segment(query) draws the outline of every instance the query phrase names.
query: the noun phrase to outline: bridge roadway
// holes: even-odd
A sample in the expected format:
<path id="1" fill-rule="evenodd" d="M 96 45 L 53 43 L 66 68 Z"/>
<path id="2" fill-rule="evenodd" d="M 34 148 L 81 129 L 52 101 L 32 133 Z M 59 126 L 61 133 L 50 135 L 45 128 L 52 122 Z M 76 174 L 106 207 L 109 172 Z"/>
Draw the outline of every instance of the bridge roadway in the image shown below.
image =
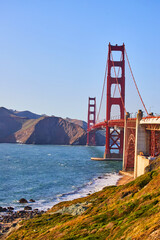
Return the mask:
<path id="1" fill-rule="evenodd" d="M 112 119 L 114 120 L 105 121 L 97 123 L 90 128 L 89 129 L 88 131 L 90 132 L 93 131 L 103 129 L 107 127 L 114 127 L 116 126 L 118 128 L 124 128 L 124 126 L 125 120 L 123 119 Z M 146 125 L 146 126 L 148 130 L 152 130 L 152 129 L 154 125 L 154 131 L 155 129 L 157 130 L 159 129 L 160 131 L 160 116 L 149 116 L 147 117 L 143 117 L 140 122 L 140 124 L 145 125 Z M 128 120 L 136 120 L 136 118 L 128 118 Z"/>

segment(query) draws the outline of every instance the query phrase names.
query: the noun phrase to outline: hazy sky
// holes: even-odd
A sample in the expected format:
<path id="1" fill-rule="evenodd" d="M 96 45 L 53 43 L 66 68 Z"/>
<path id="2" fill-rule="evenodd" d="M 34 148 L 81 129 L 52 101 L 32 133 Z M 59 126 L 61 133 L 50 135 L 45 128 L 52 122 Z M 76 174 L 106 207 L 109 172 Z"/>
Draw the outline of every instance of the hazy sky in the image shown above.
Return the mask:
<path id="1" fill-rule="evenodd" d="M 88 96 L 97 97 L 97 104 L 99 104 L 101 93 L 108 48 L 108 43 L 115 44 L 120 44 L 125 43 L 126 49 L 133 69 L 134 75 L 145 103 L 149 111 L 160 113 L 160 0 L 134 0 L 130 1 L 126 0 L 111 1 L 105 0 L 13 0 L 0 0 L 0 105 L 9 108 L 20 110 L 29 110 L 40 114 L 44 114 L 83 119 L 86 120 L 87 114 Z M 133 112 L 138 110 L 139 107 L 135 99 L 133 92 L 132 84 L 126 78 L 126 105 L 127 111 Z"/>

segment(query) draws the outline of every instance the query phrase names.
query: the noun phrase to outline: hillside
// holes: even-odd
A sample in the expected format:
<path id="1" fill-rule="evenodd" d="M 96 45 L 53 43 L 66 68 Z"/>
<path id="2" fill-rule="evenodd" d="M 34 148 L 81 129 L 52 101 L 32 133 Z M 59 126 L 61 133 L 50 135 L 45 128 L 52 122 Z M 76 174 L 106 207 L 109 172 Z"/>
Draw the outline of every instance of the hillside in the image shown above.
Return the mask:
<path id="1" fill-rule="evenodd" d="M 14 133 L 22 128 L 22 126 L 27 120 L 26 118 L 22 118 L 15 115 L 10 111 L 7 109 L 3 107 L 1 107 L 0 110 L 0 143 L 5 142 L 16 142 L 16 137 L 15 139 Z"/>
<path id="2" fill-rule="evenodd" d="M 105 144 L 105 130 L 98 130 L 100 131 L 96 131 L 96 144 L 102 146 L 106 145 Z M 71 122 L 80 126 L 86 131 L 87 131 L 87 122 L 81 120 L 66 118 L 67 121 Z"/>
<path id="3" fill-rule="evenodd" d="M 87 130 L 87 122 L 80 120 L 68 118 L 66 118 L 67 121 L 78 125 L 82 127 L 86 132 Z"/>
<path id="4" fill-rule="evenodd" d="M 17 116 L 26 118 L 31 119 L 37 119 L 43 116 L 41 115 L 39 115 L 26 110 L 27 111 L 23 111 L 9 110 L 12 111 L 13 114 Z"/>
<path id="5" fill-rule="evenodd" d="M 145 174 L 139 177 L 135 180 L 125 185 L 119 186 L 112 186 L 104 188 L 103 190 L 87 197 L 67 202 L 59 203 L 46 213 L 42 215 L 20 223 L 16 231 L 11 234 L 7 239 L 9 240 L 18 239 L 26 239 L 43 240 L 56 239 L 71 240 L 82 239 L 86 240 L 97 239 L 106 240 L 104 239 L 112 240 L 121 239 L 125 240 L 160 239 L 160 179 L 160 157 L 151 166 L 152 171 Z"/>
<path id="6" fill-rule="evenodd" d="M 63 119 L 58 117 L 41 117 L 40 119 L 34 120 L 30 120 L 25 123 L 20 131 L 16 132 L 15 135 L 18 142 L 30 144 L 49 144 L 68 145 L 85 145 L 86 143 L 86 133 L 83 128 L 75 124 L 71 123 L 69 123 Z"/>
<path id="7" fill-rule="evenodd" d="M 29 113 L 30 117 L 33 115 L 34 119 L 27 118 L 28 111 L 23 112 L 24 117 L 15 115 L 14 111 L 1 107 L 0 110 L 0 142 L 11 143 L 15 143 L 38 144 L 52 144 L 75 145 L 77 144 L 82 145 L 86 145 L 86 132 L 83 128 L 76 124 L 67 121 L 59 117 L 55 117 L 41 116 L 40 118 L 36 118 L 35 114 Z"/>
<path id="8" fill-rule="evenodd" d="M 58 117 L 53 116 L 51 117 L 42 115 L 38 115 L 29 111 L 19 111 L 9 110 L 1 106 L 0 111 L 0 143 L 12 143 L 35 144 L 48 144 L 79 145 L 85 145 L 87 136 L 86 134 L 87 124 L 85 121 L 67 118 L 65 119 Z M 105 145 L 105 135 L 104 131 L 96 133 L 96 141 L 97 145 Z"/>

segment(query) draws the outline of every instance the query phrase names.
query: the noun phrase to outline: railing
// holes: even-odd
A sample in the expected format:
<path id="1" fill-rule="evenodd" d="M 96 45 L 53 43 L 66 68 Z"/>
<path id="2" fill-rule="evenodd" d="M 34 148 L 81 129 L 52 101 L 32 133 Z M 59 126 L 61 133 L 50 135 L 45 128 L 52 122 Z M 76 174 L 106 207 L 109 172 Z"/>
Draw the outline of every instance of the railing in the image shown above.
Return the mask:
<path id="1" fill-rule="evenodd" d="M 105 119 L 101 120 L 96 120 L 96 125 L 98 123 L 105 122 L 107 120 Z"/>

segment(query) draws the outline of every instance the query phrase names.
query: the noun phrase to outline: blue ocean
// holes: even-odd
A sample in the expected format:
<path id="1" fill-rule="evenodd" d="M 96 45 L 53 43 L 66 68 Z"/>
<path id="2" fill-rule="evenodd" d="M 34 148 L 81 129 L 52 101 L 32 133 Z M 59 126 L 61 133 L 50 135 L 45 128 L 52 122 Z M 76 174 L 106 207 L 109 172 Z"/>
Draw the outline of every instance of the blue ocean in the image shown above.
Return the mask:
<path id="1" fill-rule="evenodd" d="M 93 161 L 89 159 L 92 157 L 102 157 L 104 152 L 104 147 L 71 146 L 41 145 L 31 145 L 9 144 L 0 144 L 0 206 L 5 207 L 11 206 L 15 208 L 16 211 L 24 208 L 23 204 L 19 204 L 19 199 L 24 198 L 28 200 L 33 198 L 36 202 L 27 204 L 34 209 L 37 208 L 40 210 L 46 210 L 59 202 L 79 198 L 100 190 L 105 186 L 114 185 L 120 177 L 117 172 L 122 168 L 122 162 L 111 162 Z"/>

